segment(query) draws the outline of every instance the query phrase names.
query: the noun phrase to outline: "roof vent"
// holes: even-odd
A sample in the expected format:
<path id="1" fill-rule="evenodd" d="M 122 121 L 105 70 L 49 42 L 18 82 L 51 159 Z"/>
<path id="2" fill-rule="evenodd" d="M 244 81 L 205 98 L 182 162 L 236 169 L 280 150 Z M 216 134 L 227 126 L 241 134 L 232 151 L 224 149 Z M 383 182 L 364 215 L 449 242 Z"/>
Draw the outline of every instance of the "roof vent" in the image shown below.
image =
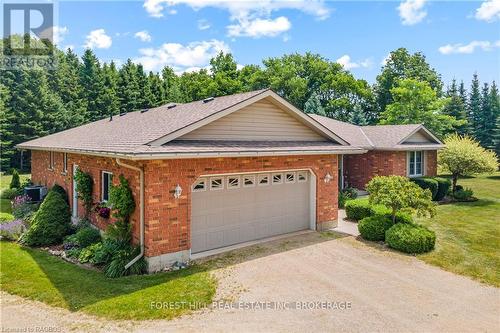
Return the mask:
<path id="1" fill-rule="evenodd" d="M 167 109 L 171 109 L 177 106 L 177 104 L 173 103 L 175 104 L 171 104 L 167 105 Z"/>
<path id="2" fill-rule="evenodd" d="M 140 110 L 140 113 L 144 113 L 148 111 L 150 109 L 144 109 Z"/>
<path id="3" fill-rule="evenodd" d="M 119 114 L 121 116 L 123 116 L 127 114 L 127 112 L 124 112 Z"/>
<path id="4" fill-rule="evenodd" d="M 210 97 L 203 99 L 203 103 L 207 103 L 214 100 L 214 97 Z"/>

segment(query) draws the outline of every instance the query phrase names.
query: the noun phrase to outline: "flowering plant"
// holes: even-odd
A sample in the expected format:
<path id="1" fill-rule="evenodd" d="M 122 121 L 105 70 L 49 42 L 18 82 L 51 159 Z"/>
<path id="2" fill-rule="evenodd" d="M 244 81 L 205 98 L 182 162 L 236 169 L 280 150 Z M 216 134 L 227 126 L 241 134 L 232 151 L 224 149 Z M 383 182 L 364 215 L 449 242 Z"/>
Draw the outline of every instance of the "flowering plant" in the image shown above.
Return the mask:
<path id="1" fill-rule="evenodd" d="M 111 209 L 108 207 L 103 203 L 97 203 L 94 210 L 99 216 L 106 219 L 110 217 Z"/>
<path id="2" fill-rule="evenodd" d="M 7 222 L 0 224 L 0 236 L 7 239 L 17 241 L 19 238 L 26 228 L 26 226 L 25 222 L 21 219 L 15 219 L 15 220 L 8 222 Z"/>

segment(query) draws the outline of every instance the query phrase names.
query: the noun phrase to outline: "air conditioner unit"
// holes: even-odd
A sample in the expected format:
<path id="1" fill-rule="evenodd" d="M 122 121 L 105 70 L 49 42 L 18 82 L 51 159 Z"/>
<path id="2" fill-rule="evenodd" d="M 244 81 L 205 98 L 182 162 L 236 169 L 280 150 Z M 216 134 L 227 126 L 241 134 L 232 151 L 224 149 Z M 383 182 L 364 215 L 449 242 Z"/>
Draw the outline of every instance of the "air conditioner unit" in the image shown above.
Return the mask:
<path id="1" fill-rule="evenodd" d="M 25 195 L 29 196 L 32 202 L 39 202 L 43 200 L 47 193 L 47 187 L 40 185 L 35 185 L 31 186 L 25 187 L 24 192 Z"/>

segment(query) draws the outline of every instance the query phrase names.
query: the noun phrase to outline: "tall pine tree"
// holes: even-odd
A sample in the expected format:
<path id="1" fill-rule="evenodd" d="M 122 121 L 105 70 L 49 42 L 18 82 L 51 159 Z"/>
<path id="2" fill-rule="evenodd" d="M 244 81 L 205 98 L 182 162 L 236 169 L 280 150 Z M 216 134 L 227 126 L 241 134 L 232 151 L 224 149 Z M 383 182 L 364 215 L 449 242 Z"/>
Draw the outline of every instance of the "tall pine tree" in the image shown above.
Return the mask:
<path id="1" fill-rule="evenodd" d="M 119 72 L 118 96 L 120 103 L 120 111 L 121 113 L 134 111 L 140 109 L 140 94 L 138 78 L 137 73 L 137 68 L 135 64 L 129 59 L 122 67 Z"/>
<path id="2" fill-rule="evenodd" d="M 462 120 L 466 121 L 467 119 L 465 105 L 462 98 L 459 93 L 459 89 L 457 89 L 456 81 L 457 80 L 453 79 L 451 84 L 448 88 L 446 95 L 447 99 L 448 97 L 448 102 L 444 108 L 443 113 L 454 117 L 458 120 Z M 467 134 L 467 124 L 462 125 L 456 128 L 457 132 L 462 135 Z M 463 89 L 463 82 L 461 86 Z"/>
<path id="3" fill-rule="evenodd" d="M 327 116 L 321 104 L 321 102 L 317 93 L 313 92 L 305 104 L 304 112 L 310 114 L 315 114 L 323 116 Z"/>
<path id="4" fill-rule="evenodd" d="M 82 61 L 83 63 L 80 69 L 80 81 L 82 88 L 82 93 L 83 97 L 86 101 L 87 107 L 85 119 L 87 121 L 93 121 L 101 119 L 106 116 L 106 110 L 104 110 L 104 97 L 105 93 L 104 84 L 104 78 L 99 60 L 91 50 L 87 49 L 82 57 Z"/>
<path id="5" fill-rule="evenodd" d="M 467 113 L 467 118 L 469 125 L 469 133 L 477 139 L 478 139 L 480 123 L 479 118 L 481 110 L 481 100 L 480 85 L 477 73 L 473 74 L 473 78 L 469 95 Z"/>

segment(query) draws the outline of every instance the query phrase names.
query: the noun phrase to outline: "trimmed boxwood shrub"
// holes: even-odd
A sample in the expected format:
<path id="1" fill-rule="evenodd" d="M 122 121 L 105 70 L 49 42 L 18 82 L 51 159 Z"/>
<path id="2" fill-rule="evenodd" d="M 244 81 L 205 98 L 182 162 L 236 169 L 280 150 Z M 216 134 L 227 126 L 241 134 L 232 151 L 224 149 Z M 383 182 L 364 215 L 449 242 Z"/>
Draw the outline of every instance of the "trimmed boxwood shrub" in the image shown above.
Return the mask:
<path id="1" fill-rule="evenodd" d="M 366 217 L 359 221 L 358 225 L 358 229 L 362 237 L 367 240 L 374 241 L 384 241 L 385 237 L 385 232 L 394 225 L 391 219 L 385 216 L 381 215 L 376 215 L 374 216 Z"/>
<path id="2" fill-rule="evenodd" d="M 95 243 L 97 243 L 101 241 L 101 236 L 99 230 L 96 229 L 92 227 L 85 227 L 79 230 L 78 230 L 74 237 L 75 240 L 77 245 L 81 248 L 85 248 Z"/>
<path id="3" fill-rule="evenodd" d="M 345 203 L 345 205 L 346 215 L 349 220 L 353 220 L 358 221 L 366 217 L 373 215 L 373 210 L 371 206 L 368 201 L 364 200 L 350 200 Z"/>
<path id="4" fill-rule="evenodd" d="M 414 254 L 428 252 L 434 249 L 436 237 L 434 232 L 422 226 L 413 224 L 396 224 L 388 230 L 387 229 L 385 237 L 386 243 L 392 248 L 407 253 Z"/>
<path id="5" fill-rule="evenodd" d="M 410 180 L 418 185 L 423 189 L 429 189 L 431 192 L 432 196 L 432 200 L 435 200 L 438 190 L 438 183 L 435 179 L 431 178 L 423 177 L 418 177 L 416 178 L 411 178 Z"/>
<path id="6" fill-rule="evenodd" d="M 34 215 L 30 226 L 26 233 L 22 237 L 21 242 L 30 246 L 40 246 L 56 244 L 61 242 L 70 229 L 70 218 L 71 216 L 69 206 L 62 195 L 56 191 L 50 190 L 37 212 Z"/>
<path id="7" fill-rule="evenodd" d="M 59 185 L 57 184 L 56 184 L 50 189 L 53 191 L 57 192 L 63 196 L 67 203 L 68 202 L 69 204 L 69 198 L 67 193 L 65 189 Z"/>
<path id="8" fill-rule="evenodd" d="M 436 180 L 438 184 L 438 189 L 436 194 L 434 200 L 439 201 L 443 200 L 448 193 L 451 187 L 451 182 L 450 180 L 445 178 L 435 177 L 434 180 Z"/>

